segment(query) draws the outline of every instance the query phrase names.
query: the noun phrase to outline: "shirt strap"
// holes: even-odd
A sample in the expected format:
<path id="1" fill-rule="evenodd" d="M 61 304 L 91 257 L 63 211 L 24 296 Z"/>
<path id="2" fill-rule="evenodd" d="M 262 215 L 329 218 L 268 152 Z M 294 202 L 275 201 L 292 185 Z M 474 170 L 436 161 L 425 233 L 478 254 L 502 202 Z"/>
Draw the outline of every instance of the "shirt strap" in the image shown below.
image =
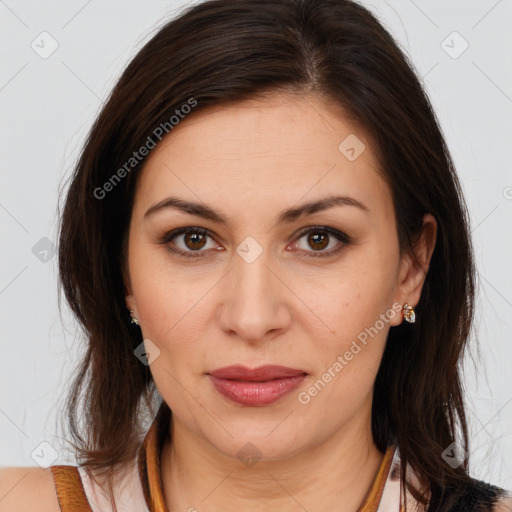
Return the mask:
<path id="1" fill-rule="evenodd" d="M 50 468 L 52 472 L 59 502 L 61 512 L 93 512 L 87 499 L 80 475 L 77 467 L 69 465 L 57 465 Z"/>

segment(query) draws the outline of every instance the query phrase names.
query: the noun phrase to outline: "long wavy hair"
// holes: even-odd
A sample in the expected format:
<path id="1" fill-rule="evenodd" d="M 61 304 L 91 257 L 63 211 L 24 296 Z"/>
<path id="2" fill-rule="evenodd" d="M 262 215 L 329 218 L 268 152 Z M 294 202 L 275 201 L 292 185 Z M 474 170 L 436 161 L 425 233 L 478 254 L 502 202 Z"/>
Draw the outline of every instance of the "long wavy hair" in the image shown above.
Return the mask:
<path id="1" fill-rule="evenodd" d="M 149 369 L 134 356 L 134 350 L 142 341 L 141 331 L 132 327 L 124 298 L 123 271 L 126 265 L 126 243 L 136 183 L 145 158 L 126 168 L 135 151 L 146 144 L 148 137 L 193 98 L 195 112 L 212 105 L 225 104 L 273 92 L 317 93 L 339 108 L 372 139 L 380 170 L 392 191 L 401 254 L 412 253 L 425 213 L 432 213 L 438 224 L 436 244 L 416 312 L 417 323 L 391 327 L 374 387 L 372 422 L 373 440 L 383 453 L 390 442 L 399 442 L 402 464 L 401 479 L 416 498 L 425 503 L 425 494 L 406 480 L 405 466 L 409 463 L 432 494 L 429 510 L 442 510 L 469 481 L 469 459 L 455 468 L 445 462 L 440 454 L 454 442 L 469 452 L 460 364 L 472 325 L 474 310 L 475 270 L 469 228 L 469 218 L 459 182 L 436 116 L 413 66 L 392 37 L 366 8 L 350 0 L 209 0 L 183 9 L 178 16 L 163 24 L 126 67 L 94 123 L 73 172 L 60 217 L 59 276 L 67 300 L 83 330 L 87 346 L 65 404 L 69 430 L 79 463 L 89 469 L 108 469 L 109 475 L 135 456 L 146 419 L 154 417 L 158 394 Z"/>

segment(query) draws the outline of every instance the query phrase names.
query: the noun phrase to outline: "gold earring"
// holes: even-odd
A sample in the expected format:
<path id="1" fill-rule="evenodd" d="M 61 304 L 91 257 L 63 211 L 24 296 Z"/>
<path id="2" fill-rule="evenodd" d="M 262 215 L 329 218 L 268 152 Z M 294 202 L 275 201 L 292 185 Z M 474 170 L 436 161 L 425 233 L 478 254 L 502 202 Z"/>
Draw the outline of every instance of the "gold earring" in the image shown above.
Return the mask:
<path id="1" fill-rule="evenodd" d="M 131 322 L 132 324 L 139 325 L 138 319 L 137 318 L 133 316 L 134 311 L 132 310 L 130 310 Z"/>
<path id="2" fill-rule="evenodd" d="M 405 303 L 402 310 L 403 312 L 403 319 L 410 323 L 414 323 L 415 321 L 415 313 L 414 308 L 406 303 Z"/>

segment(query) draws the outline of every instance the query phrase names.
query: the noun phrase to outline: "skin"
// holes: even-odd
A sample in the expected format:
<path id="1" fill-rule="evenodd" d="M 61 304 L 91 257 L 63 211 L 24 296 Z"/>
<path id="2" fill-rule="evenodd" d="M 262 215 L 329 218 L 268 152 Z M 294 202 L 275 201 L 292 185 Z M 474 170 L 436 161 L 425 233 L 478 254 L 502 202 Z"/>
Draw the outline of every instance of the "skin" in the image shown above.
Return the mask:
<path id="1" fill-rule="evenodd" d="M 432 215 L 425 215 L 423 232 L 415 251 L 419 263 L 399 252 L 395 215 L 389 187 L 379 174 L 370 139 L 319 96 L 275 94 L 196 112 L 185 118 L 149 156 L 138 182 L 130 224 L 126 284 L 126 304 L 138 320 L 145 340 L 149 339 L 161 352 L 149 366 L 157 387 L 173 412 L 171 424 L 172 442 L 163 446 L 161 474 L 167 507 L 171 510 L 227 511 L 355 511 L 362 504 L 383 459 L 371 436 L 371 410 L 373 387 L 390 327 L 402 323 L 402 314 L 397 311 L 368 342 L 307 405 L 299 402 L 298 394 L 307 390 L 349 349 L 353 341 L 397 303 L 417 305 L 435 243 L 436 223 Z M 206 372 L 234 363 L 252 368 L 265 364 L 278 364 L 306 371 L 309 375 L 298 389 L 265 407 L 249 407 L 231 402 L 215 390 Z M 285 209 L 334 194 L 353 197 L 368 207 L 367 212 L 352 206 L 339 206 L 287 223 L 277 223 L 278 214 Z M 226 225 L 168 208 L 144 218 L 147 209 L 170 195 L 206 204 L 222 212 L 229 219 Z M 166 245 L 190 253 L 199 250 L 202 256 L 189 260 L 172 255 L 160 240 L 166 232 L 185 226 L 205 228 L 213 234 L 201 243 L 180 234 Z M 348 235 L 352 241 L 332 256 L 309 258 L 305 254 L 328 253 L 344 243 L 333 235 L 322 245 L 298 233 L 302 228 L 315 225 L 334 228 Z M 367 147 L 355 161 L 350 161 L 337 147 L 349 134 L 355 134 Z M 256 240 L 263 252 L 250 264 L 235 249 L 249 236 Z M 260 459 L 249 468 L 236 453 L 250 441 L 257 449 Z"/>

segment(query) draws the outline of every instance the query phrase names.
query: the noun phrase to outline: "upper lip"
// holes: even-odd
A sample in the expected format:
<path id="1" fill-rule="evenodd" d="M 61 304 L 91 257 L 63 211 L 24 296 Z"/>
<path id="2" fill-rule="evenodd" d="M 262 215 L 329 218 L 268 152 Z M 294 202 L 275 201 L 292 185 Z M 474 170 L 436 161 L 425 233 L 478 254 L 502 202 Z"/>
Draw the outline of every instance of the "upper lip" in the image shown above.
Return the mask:
<path id="1" fill-rule="evenodd" d="M 209 372 L 209 375 L 221 379 L 226 379 L 250 381 L 266 381 L 281 378 L 305 375 L 307 372 L 297 369 L 276 365 L 266 365 L 251 369 L 240 365 L 235 365 L 231 366 L 223 367 Z"/>

